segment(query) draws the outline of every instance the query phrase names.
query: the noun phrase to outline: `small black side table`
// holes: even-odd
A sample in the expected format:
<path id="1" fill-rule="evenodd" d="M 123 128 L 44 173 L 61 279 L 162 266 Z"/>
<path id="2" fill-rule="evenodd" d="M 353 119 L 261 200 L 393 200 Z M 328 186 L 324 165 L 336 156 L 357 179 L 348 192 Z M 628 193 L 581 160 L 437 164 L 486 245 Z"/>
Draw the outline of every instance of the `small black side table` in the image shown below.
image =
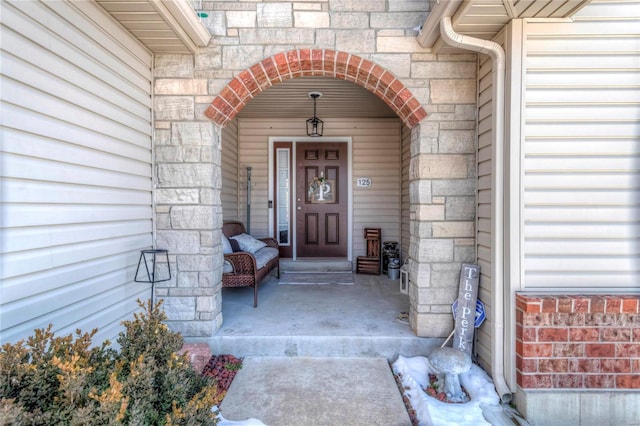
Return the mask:
<path id="1" fill-rule="evenodd" d="M 155 283 L 167 281 L 171 279 L 171 271 L 168 256 L 168 250 L 164 249 L 151 249 L 147 250 L 141 250 L 140 258 L 138 264 L 134 280 L 136 282 L 151 283 L 151 307 L 153 310 L 154 298 L 154 289 Z M 165 256 L 168 274 L 168 277 L 164 278 L 158 276 L 157 271 L 157 264 L 156 260 L 157 256 L 161 256 Z M 140 269 L 142 263 L 143 263 L 146 271 L 146 277 L 143 275 L 140 279 L 138 277 Z M 149 262 L 151 262 L 151 270 L 149 267 Z"/>

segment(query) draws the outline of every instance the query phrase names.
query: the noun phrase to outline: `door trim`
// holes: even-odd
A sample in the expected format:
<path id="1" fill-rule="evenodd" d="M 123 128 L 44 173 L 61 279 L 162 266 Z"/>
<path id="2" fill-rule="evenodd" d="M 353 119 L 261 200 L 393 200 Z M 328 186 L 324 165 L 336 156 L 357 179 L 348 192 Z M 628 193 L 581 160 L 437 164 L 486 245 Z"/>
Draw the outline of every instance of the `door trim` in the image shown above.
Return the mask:
<path id="1" fill-rule="evenodd" d="M 347 226 L 348 230 L 347 245 L 347 260 L 352 261 L 353 237 L 353 176 L 352 137 L 300 137 L 272 136 L 268 138 L 268 200 L 274 200 L 274 159 L 273 148 L 274 142 L 291 142 L 292 146 L 293 164 L 296 164 L 296 144 L 310 142 L 342 142 L 347 143 Z M 268 221 L 269 236 L 274 237 L 274 206 L 269 208 Z M 292 200 L 296 200 L 296 168 L 294 167 L 292 171 Z M 293 202 L 290 211 L 292 212 L 291 223 L 295 224 L 297 211 Z M 296 247 L 297 239 L 296 230 L 292 228 L 293 236 L 291 243 Z M 295 260 L 297 255 L 294 249 L 291 257 Z"/>

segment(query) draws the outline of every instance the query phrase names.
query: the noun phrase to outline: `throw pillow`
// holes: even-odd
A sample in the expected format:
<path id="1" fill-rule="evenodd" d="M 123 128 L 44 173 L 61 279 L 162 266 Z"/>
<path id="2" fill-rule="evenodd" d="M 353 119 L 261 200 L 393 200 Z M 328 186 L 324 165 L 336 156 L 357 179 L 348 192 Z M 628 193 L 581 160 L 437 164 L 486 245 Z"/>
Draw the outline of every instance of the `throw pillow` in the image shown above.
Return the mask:
<path id="1" fill-rule="evenodd" d="M 241 252 L 242 250 L 240 247 L 239 242 L 232 238 L 229 241 L 232 248 L 233 253 L 237 252 Z"/>
<path id="2" fill-rule="evenodd" d="M 250 235 L 243 233 L 230 238 L 237 241 L 243 251 L 253 254 L 260 249 L 266 246 L 264 242 L 256 239 Z"/>

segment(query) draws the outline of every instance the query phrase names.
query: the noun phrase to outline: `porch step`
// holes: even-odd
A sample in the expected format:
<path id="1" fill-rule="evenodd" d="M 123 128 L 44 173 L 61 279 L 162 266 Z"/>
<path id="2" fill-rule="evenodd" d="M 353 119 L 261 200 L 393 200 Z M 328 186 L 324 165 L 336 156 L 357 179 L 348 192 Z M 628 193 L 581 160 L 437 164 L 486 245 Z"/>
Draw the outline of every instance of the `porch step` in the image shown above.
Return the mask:
<path id="1" fill-rule="evenodd" d="M 280 271 L 289 272 L 348 272 L 353 270 L 353 266 L 352 262 L 346 259 L 342 258 L 305 259 L 284 259 L 280 258 Z"/>
<path id="2" fill-rule="evenodd" d="M 394 362 L 400 354 L 405 357 L 425 356 L 441 345 L 444 339 L 438 338 L 400 337 L 386 336 L 215 336 L 208 341 L 213 353 L 222 354 L 233 354 L 239 357 L 361 357 L 365 358 L 382 357 Z"/>
<path id="3" fill-rule="evenodd" d="M 298 285 L 282 284 L 271 274 L 259 288 L 259 302 L 257 308 L 253 308 L 253 288 L 224 288 L 222 294 L 222 306 L 223 324 L 212 337 L 198 339 L 210 345 L 212 353 L 219 354 L 229 353 L 239 357 L 383 357 L 394 362 L 400 354 L 406 357 L 426 355 L 442 344 L 445 338 L 428 338 L 416 336 L 409 325 L 403 322 L 403 313 L 411 311 L 409 297 L 399 291 L 398 281 L 382 275 L 353 274 L 354 284 L 313 285 L 305 284 Z M 336 267 L 333 261 L 329 266 Z"/>

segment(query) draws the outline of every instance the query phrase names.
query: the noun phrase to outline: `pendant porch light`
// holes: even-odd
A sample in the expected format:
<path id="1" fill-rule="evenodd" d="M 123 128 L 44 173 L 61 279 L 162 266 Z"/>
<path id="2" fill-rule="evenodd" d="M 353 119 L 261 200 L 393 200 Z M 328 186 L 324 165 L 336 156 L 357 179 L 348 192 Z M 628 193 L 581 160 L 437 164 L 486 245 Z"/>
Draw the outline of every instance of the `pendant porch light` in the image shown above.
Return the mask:
<path id="1" fill-rule="evenodd" d="M 306 120 L 306 127 L 307 135 L 313 137 L 317 137 L 322 136 L 323 132 L 323 121 L 319 119 L 316 115 L 316 100 L 323 95 L 321 92 L 309 92 L 308 96 L 313 99 L 314 109 L 312 118 Z"/>

